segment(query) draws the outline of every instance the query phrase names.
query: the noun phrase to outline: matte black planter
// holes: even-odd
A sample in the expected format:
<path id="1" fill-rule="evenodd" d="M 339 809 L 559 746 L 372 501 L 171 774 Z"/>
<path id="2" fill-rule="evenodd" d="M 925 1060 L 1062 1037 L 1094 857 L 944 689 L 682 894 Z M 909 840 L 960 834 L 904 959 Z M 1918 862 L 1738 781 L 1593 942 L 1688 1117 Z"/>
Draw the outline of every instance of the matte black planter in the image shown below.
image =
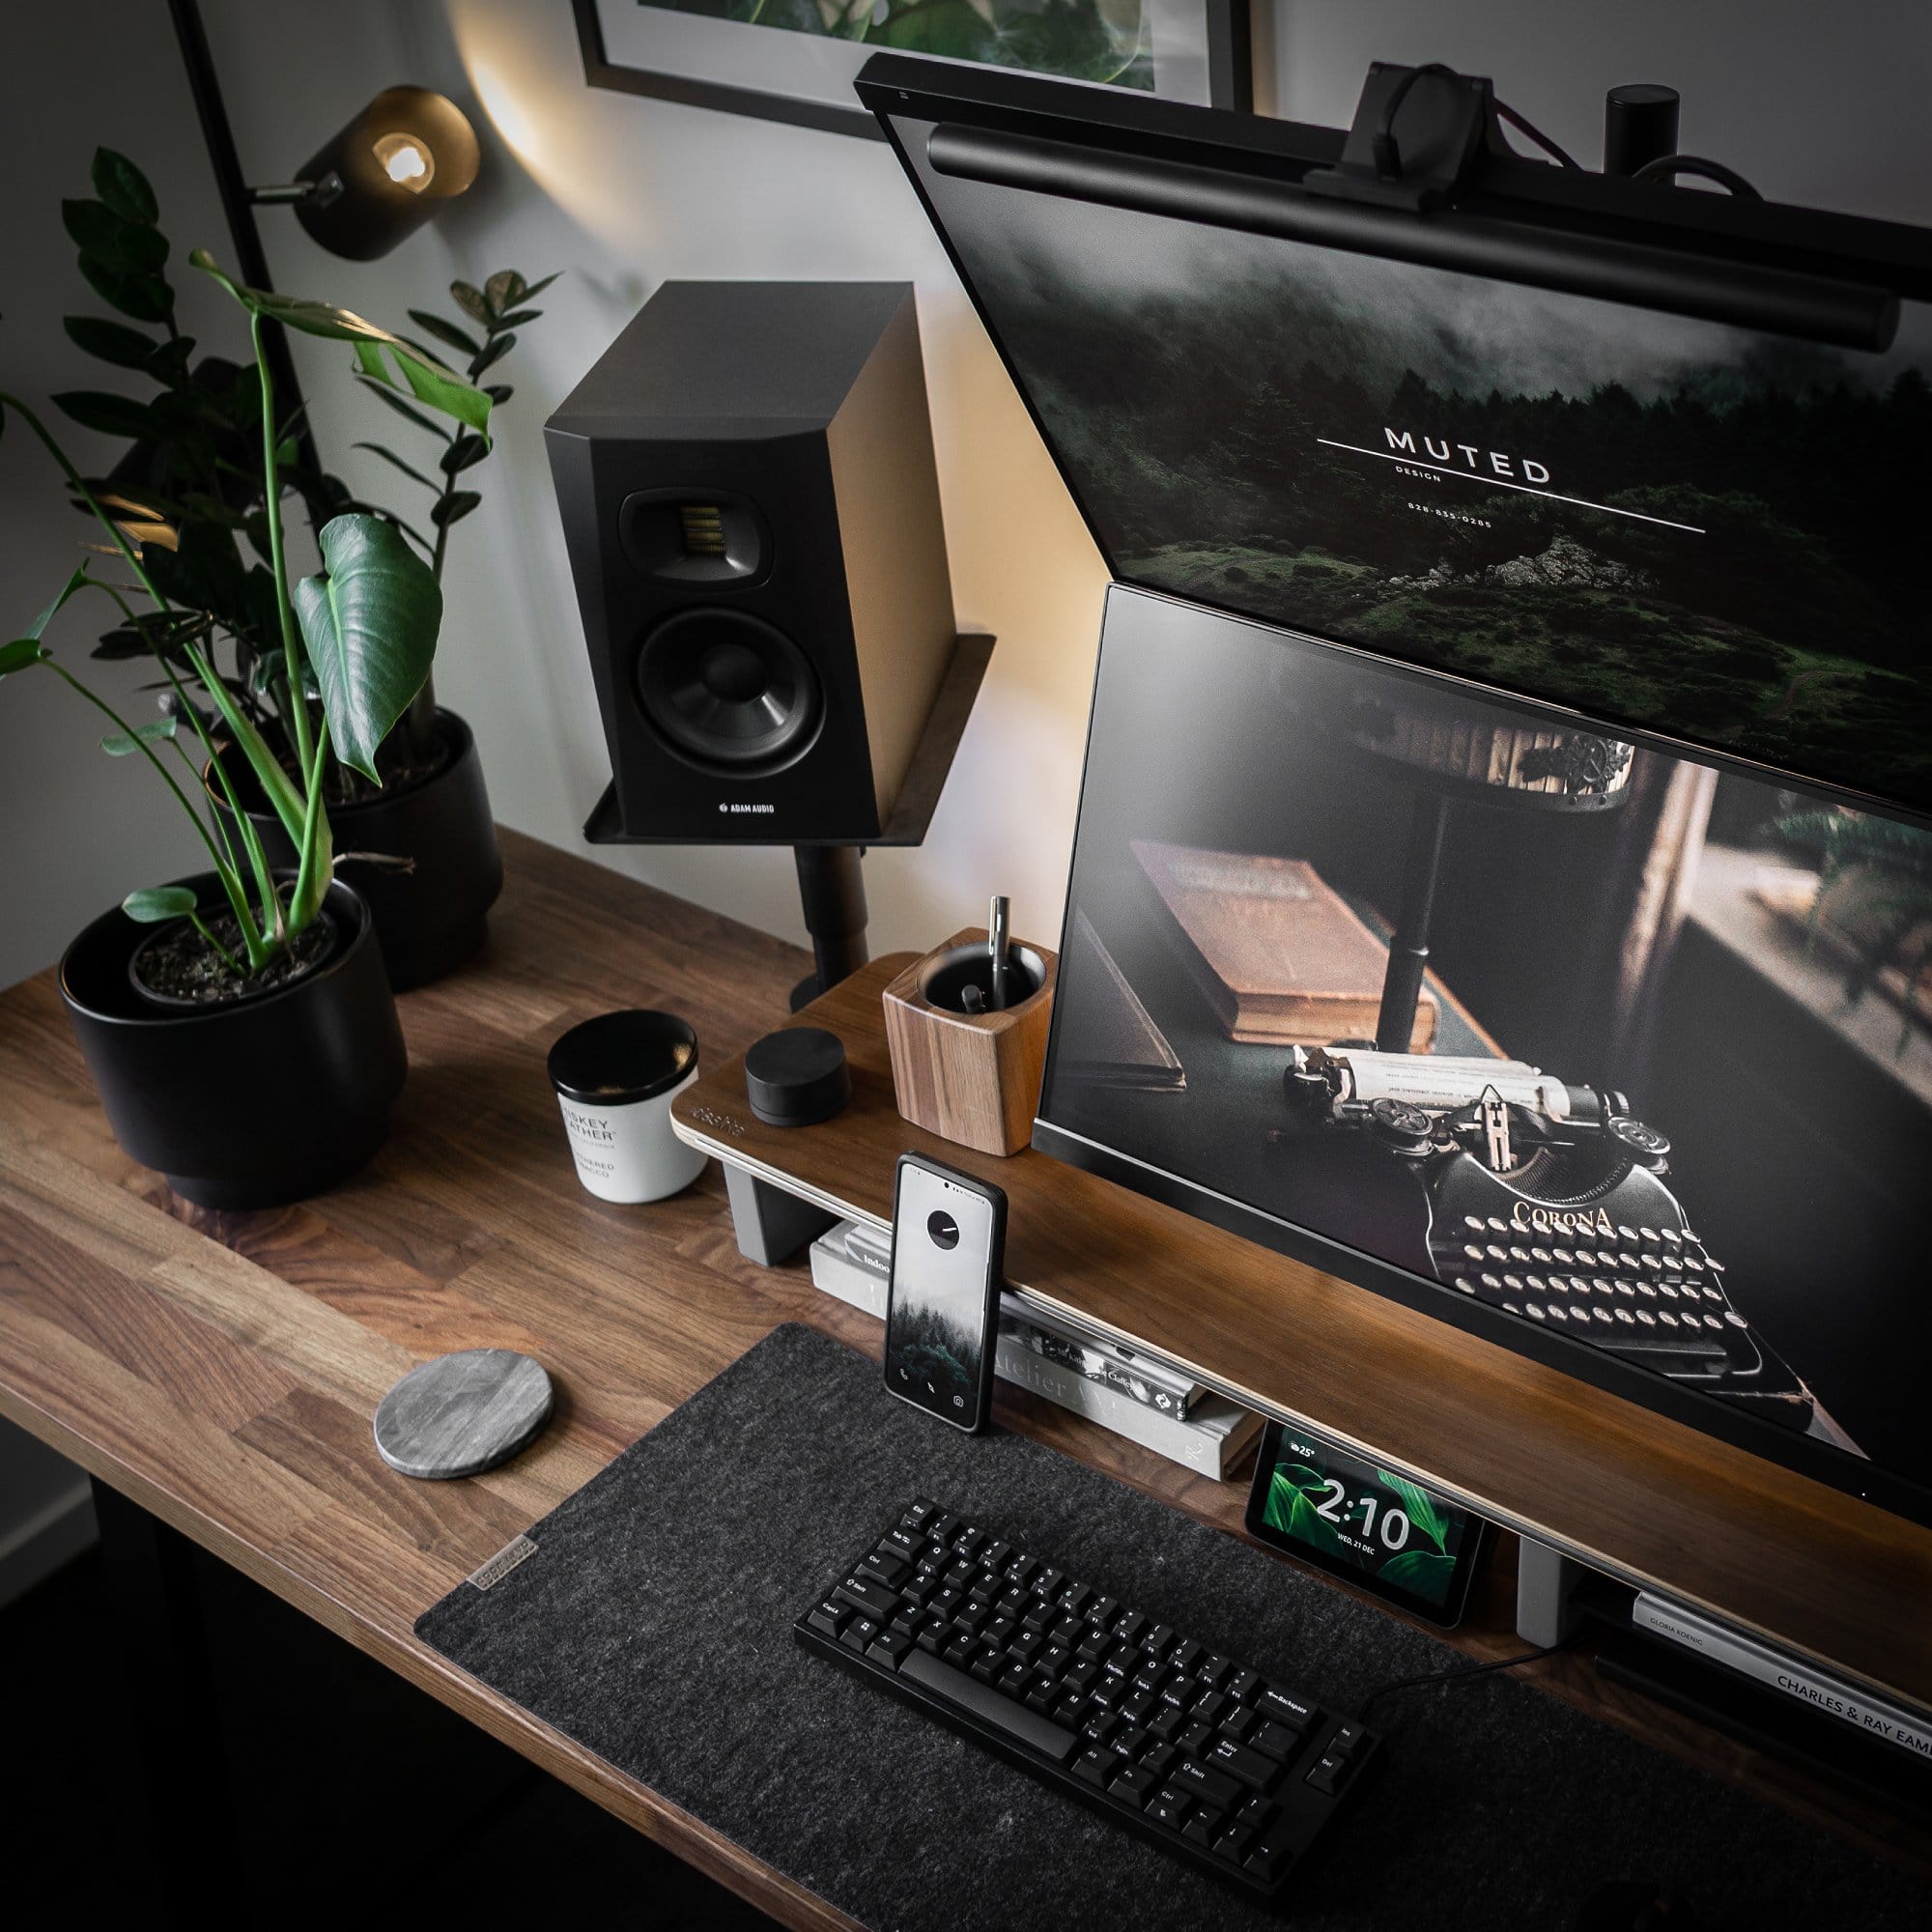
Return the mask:
<path id="1" fill-rule="evenodd" d="M 162 1173 L 177 1195 L 209 1208 L 258 1208 L 305 1198 L 342 1181 L 367 1161 L 385 1137 L 388 1110 L 405 1083 L 408 1057 L 369 908 L 355 890 L 337 881 L 325 901 L 344 937 L 331 958 L 284 989 L 226 1006 L 184 1011 L 155 1006 L 134 990 L 127 967 L 134 948 L 153 930 L 115 909 L 89 924 L 71 945 L 59 967 L 60 988 L 110 1124 L 127 1153 Z M 212 872 L 180 881 L 209 904 L 220 902 L 220 888 Z"/>
<path id="2" fill-rule="evenodd" d="M 402 992 L 430 982 L 454 970 L 480 948 L 487 934 L 487 914 L 502 889 L 502 865 L 475 740 L 466 722 L 454 712 L 437 710 L 437 735 L 452 750 L 448 763 L 431 779 L 356 803 L 327 808 L 336 851 L 413 858 L 414 870 L 407 872 L 349 861 L 336 876 L 354 885 L 371 908 L 393 989 Z M 273 865 L 293 867 L 298 858 L 279 818 L 267 807 L 243 759 L 232 753 L 223 762 Z"/>

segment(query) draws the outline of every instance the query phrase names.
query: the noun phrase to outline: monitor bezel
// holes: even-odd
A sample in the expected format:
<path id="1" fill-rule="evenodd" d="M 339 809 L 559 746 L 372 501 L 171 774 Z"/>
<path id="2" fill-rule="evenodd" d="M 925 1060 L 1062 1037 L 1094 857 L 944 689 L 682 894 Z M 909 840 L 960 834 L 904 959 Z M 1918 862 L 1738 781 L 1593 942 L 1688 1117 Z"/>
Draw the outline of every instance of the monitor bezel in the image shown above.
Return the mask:
<path id="1" fill-rule="evenodd" d="M 1508 1315 L 1380 1258 L 1063 1126 L 1048 1117 L 1062 1037 L 1062 1002 L 1056 999 L 1031 1141 L 1034 1150 L 1564 1374 L 1922 1526 L 1932 1528 L 1932 1486 L 1807 1435 L 1794 1434 L 1708 1394 Z M 1605 727 L 1584 714 L 1257 619 L 1131 584 L 1112 582 L 1107 589 L 1084 741 L 1082 778 L 1062 923 L 1063 937 L 1075 909 L 1086 790 L 1109 634 L 1125 600 L 1263 634 L 1295 646 L 1360 664 L 1433 690 L 1459 689 L 1488 706 L 1506 705 L 1553 723 L 1586 722 L 1597 732 Z M 1674 757 L 1764 781 L 1765 768 L 1619 725 L 1617 738 Z M 1777 783 L 1821 803 L 1870 809 L 1858 794 L 1779 773 Z M 1924 825 L 1932 821 L 1888 805 L 1886 815 Z"/>

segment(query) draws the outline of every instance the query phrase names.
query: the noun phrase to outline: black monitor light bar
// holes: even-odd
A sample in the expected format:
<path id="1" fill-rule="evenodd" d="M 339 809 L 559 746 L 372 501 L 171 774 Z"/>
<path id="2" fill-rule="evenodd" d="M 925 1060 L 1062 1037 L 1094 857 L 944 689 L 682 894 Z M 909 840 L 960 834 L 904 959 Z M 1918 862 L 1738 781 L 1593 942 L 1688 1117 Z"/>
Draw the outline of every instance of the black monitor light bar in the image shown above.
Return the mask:
<path id="1" fill-rule="evenodd" d="M 1574 167 L 1548 168 L 1517 156 L 1502 137 L 1500 119 L 1524 125 L 1494 99 L 1491 82 L 1438 67 L 1406 68 L 1377 64 L 1370 69 L 1353 126 L 1333 161 L 1284 174 L 1249 172 L 1108 145 L 1099 128 L 1076 140 L 944 119 L 930 129 L 926 159 L 938 174 L 1645 307 L 1857 350 L 1884 351 L 1896 335 L 1899 288 L 1764 259 L 1774 251 L 1715 245 L 1707 227 L 1565 210 L 1545 184 L 1575 181 L 1604 186 L 1604 178 Z M 1702 173 L 1775 216 L 1735 173 L 1712 161 L 1667 154 L 1648 156 L 1632 172 L 1638 181 Z M 1669 90 L 1634 89 L 1646 118 L 1674 131 L 1674 110 L 1660 123 L 1654 99 Z M 1618 125 L 1618 98 L 1611 96 L 1611 128 Z"/>

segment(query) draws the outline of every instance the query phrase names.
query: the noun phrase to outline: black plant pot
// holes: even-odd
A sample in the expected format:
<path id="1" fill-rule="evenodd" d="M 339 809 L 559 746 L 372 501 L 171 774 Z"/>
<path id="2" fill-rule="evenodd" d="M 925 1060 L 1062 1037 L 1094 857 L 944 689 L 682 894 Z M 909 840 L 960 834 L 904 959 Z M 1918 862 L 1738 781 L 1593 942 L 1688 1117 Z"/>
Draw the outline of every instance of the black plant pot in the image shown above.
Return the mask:
<path id="1" fill-rule="evenodd" d="M 487 933 L 487 914 L 502 889 L 502 865 L 475 740 L 466 722 L 455 713 L 438 708 L 436 733 L 451 754 L 435 776 L 405 788 L 392 788 L 362 802 L 328 807 L 336 853 L 363 852 L 414 860 L 412 872 L 349 861 L 336 875 L 355 887 L 371 908 L 393 989 L 401 992 L 431 982 L 455 969 L 481 948 Z M 224 766 L 275 867 L 294 867 L 298 856 L 279 819 L 264 801 L 244 761 L 231 753 Z"/>
<path id="2" fill-rule="evenodd" d="M 284 989 L 229 1005 L 185 1011 L 153 1005 L 130 982 L 128 961 L 151 931 L 117 908 L 89 924 L 69 947 L 59 971 L 61 992 L 116 1139 L 131 1157 L 161 1172 L 177 1195 L 213 1208 L 253 1208 L 299 1200 L 341 1182 L 367 1161 L 385 1136 L 388 1111 L 406 1080 L 408 1057 L 369 907 L 354 889 L 337 881 L 325 901 L 341 936 L 330 957 Z M 220 889 L 213 872 L 178 882 L 195 890 L 204 904 L 219 903 Z"/>

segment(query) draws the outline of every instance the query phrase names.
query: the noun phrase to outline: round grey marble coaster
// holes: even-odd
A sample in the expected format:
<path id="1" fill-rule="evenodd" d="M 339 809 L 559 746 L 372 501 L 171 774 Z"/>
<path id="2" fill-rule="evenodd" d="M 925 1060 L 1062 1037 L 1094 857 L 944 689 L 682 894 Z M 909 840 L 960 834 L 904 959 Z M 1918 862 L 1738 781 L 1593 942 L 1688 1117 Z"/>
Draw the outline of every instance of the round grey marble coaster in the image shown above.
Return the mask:
<path id="1" fill-rule="evenodd" d="M 553 1411 L 553 1386 L 545 1369 L 531 1357 L 507 1350 L 482 1349 L 449 1354 L 418 1365 L 391 1387 L 379 1406 L 374 1418 L 375 1443 L 384 1461 L 403 1474 L 423 1479 L 451 1479 L 482 1473 L 507 1461 L 533 1440 Z"/>

